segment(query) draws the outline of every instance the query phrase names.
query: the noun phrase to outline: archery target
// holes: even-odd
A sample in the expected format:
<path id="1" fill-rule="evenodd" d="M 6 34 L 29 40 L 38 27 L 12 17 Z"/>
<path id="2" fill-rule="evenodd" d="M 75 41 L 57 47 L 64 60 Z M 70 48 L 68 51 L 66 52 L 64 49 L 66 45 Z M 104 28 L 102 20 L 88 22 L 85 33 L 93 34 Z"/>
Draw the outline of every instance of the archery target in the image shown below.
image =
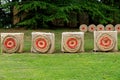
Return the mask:
<path id="1" fill-rule="evenodd" d="M 35 45 L 33 45 L 36 50 L 40 52 L 47 52 L 50 47 L 50 43 L 49 40 L 50 42 L 49 38 L 48 38 L 45 36 L 36 36 L 38 37 L 34 38 L 33 44 Z"/>
<path id="2" fill-rule="evenodd" d="M 108 24 L 108 26 L 107 24 L 105 28 L 106 30 L 107 31 L 113 31 L 114 29 L 113 25 L 112 24 Z"/>
<path id="3" fill-rule="evenodd" d="M 77 32 L 79 33 L 74 32 L 70 33 L 72 32 L 63 32 L 62 35 L 62 51 L 65 52 L 79 52 L 84 51 L 83 47 L 84 41 L 83 42 L 84 35 L 83 37 L 83 32 L 81 33 Z"/>
<path id="4" fill-rule="evenodd" d="M 96 26 L 94 24 L 90 24 L 92 25 L 89 25 L 88 30 L 89 32 L 93 32 L 96 31 Z"/>
<path id="5" fill-rule="evenodd" d="M 117 51 L 117 32 L 115 31 L 110 32 L 112 31 L 99 31 L 97 32 L 98 31 L 94 32 L 94 50 L 97 51 Z"/>
<path id="6" fill-rule="evenodd" d="M 63 39 L 65 39 L 64 42 L 65 40 L 64 46 L 65 50 L 72 52 L 76 52 L 80 49 L 81 43 L 81 39 L 80 41 L 78 37 L 67 37 Z"/>
<path id="7" fill-rule="evenodd" d="M 32 50 L 31 48 L 32 52 L 48 53 L 52 53 L 53 51 L 53 49 L 54 45 L 53 47 L 54 43 L 54 34 L 50 33 L 52 34 L 48 33 L 44 33 L 38 32 L 37 33 L 33 32 L 32 35 Z"/>
<path id="8" fill-rule="evenodd" d="M 116 24 L 115 27 L 115 31 L 116 31 L 120 32 L 120 24 Z"/>
<path id="9" fill-rule="evenodd" d="M 97 25 L 97 31 L 104 31 L 104 26 L 102 24 L 98 24 L 100 25 Z"/>
<path id="10" fill-rule="evenodd" d="M 1 33 L 2 52 L 6 52 L 6 53 L 15 53 L 15 52 L 22 52 L 22 47 L 23 47 L 23 34 L 22 33 L 21 34 L 18 34 L 18 33 Z M 22 34 L 22 35 L 21 34 Z"/>
<path id="11" fill-rule="evenodd" d="M 3 49 L 7 52 L 8 52 L 12 53 L 17 51 L 19 47 L 19 44 L 16 38 L 17 37 L 11 36 L 6 36 L 5 39 L 4 38 L 2 45 L 3 43 Z"/>
<path id="12" fill-rule="evenodd" d="M 113 38 L 113 37 L 108 34 L 104 33 L 106 34 L 103 34 L 96 39 L 98 39 L 97 42 L 97 46 L 98 46 L 100 50 L 105 51 L 107 51 L 113 49 L 115 42 Z"/>
<path id="13" fill-rule="evenodd" d="M 87 32 L 87 25 L 85 24 L 83 24 L 79 27 L 80 31 L 85 32 Z"/>

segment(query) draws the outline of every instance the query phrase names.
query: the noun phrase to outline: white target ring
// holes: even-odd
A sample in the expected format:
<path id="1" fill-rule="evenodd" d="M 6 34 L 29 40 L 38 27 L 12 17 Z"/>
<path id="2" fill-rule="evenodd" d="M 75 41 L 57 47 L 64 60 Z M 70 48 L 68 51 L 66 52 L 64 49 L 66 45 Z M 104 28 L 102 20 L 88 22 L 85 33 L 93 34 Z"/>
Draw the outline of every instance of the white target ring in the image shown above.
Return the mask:
<path id="1" fill-rule="evenodd" d="M 72 36 L 72 37 L 70 36 L 66 36 L 63 41 L 64 41 L 64 46 L 63 46 L 66 51 L 71 52 L 78 52 L 81 47 L 82 41 L 81 42 L 81 38 L 76 37 Z"/>
<path id="2" fill-rule="evenodd" d="M 33 41 L 33 45 L 34 49 L 38 51 L 39 52 L 43 52 L 44 53 L 48 51 L 50 47 L 50 43 L 51 45 L 50 40 L 47 36 L 43 36 L 39 35 L 40 36 L 36 36 Z"/>
<path id="3" fill-rule="evenodd" d="M 99 36 L 98 35 L 97 42 L 96 43 L 99 49 L 103 51 L 109 51 L 113 49 L 115 45 L 115 41 L 113 37 L 110 35 L 105 33 L 103 34 Z"/>
<path id="4" fill-rule="evenodd" d="M 19 43 L 16 37 L 11 35 L 7 36 L 6 36 L 3 41 L 2 46 L 3 44 L 3 50 L 6 52 L 11 53 L 16 52 L 19 48 Z"/>
<path id="5" fill-rule="evenodd" d="M 93 24 L 89 25 L 89 29 L 88 27 L 89 32 L 93 32 L 96 31 L 96 26 Z"/>
<path id="6" fill-rule="evenodd" d="M 83 24 L 79 27 L 80 31 L 85 32 L 87 32 L 87 25 Z"/>

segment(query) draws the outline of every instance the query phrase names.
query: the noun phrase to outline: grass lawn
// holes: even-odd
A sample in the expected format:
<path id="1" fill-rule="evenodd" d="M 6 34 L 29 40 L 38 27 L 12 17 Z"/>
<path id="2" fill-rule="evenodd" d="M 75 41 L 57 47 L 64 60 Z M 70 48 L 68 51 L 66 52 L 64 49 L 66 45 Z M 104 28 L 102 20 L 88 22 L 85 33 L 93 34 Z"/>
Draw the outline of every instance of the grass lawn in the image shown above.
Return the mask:
<path id="1" fill-rule="evenodd" d="M 55 30 L 14 30 L 8 29 L 10 30 L 0 30 L 0 32 L 24 32 L 25 34 L 25 42 L 24 53 L 20 54 L 15 53 L 13 54 L 0 54 L 0 80 L 120 80 L 120 60 L 120 56 L 119 52 L 115 52 L 101 53 L 92 52 L 93 46 L 93 33 L 85 33 L 85 50 L 86 52 L 79 54 L 72 54 L 74 53 L 69 54 L 65 53 L 67 54 L 62 53 L 60 48 L 61 42 L 61 33 L 67 31 L 80 31 L 76 29 L 72 30 L 67 29 Z M 55 53 L 53 54 L 40 54 L 30 53 L 31 41 L 31 32 L 33 32 L 34 31 L 51 32 L 55 33 L 56 38 L 55 49 Z M 120 50 L 120 33 L 118 36 L 118 47 Z"/>

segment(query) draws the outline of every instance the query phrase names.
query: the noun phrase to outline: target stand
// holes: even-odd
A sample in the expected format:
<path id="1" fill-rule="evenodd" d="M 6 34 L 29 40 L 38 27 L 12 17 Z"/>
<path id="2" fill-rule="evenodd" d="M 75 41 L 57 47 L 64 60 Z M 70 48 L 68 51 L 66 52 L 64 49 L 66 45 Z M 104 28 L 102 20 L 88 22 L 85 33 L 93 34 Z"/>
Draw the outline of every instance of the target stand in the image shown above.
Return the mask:
<path id="1" fill-rule="evenodd" d="M 111 51 L 117 51 L 118 50 L 117 45 L 117 31 L 94 31 L 94 51 L 102 51 L 106 52 Z"/>
<path id="2" fill-rule="evenodd" d="M 67 52 L 71 53 L 74 52 L 72 53 L 84 52 L 84 32 L 63 32 L 62 35 L 61 48 L 62 53 L 63 52 Z"/>
<path id="3" fill-rule="evenodd" d="M 31 52 L 37 53 L 35 52 L 44 53 L 53 53 L 54 51 L 55 38 L 53 37 L 55 37 L 54 34 L 55 33 L 51 33 L 39 32 L 32 32 L 32 41 Z"/>
<path id="4" fill-rule="evenodd" d="M 14 53 L 19 52 L 17 53 L 23 52 L 24 36 L 24 33 L 1 33 L 1 52 L 4 53 Z"/>

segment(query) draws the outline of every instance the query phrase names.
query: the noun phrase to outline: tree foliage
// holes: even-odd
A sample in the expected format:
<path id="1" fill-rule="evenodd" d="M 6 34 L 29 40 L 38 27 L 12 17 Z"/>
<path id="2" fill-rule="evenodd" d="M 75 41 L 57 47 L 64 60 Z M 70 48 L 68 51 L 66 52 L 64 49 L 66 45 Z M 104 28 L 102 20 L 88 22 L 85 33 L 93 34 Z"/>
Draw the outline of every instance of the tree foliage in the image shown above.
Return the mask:
<path id="1" fill-rule="evenodd" d="M 13 20 L 13 8 L 16 3 L 18 3 L 19 0 L 0 0 L 0 27 L 4 28 L 8 28 L 11 27 Z"/>
<path id="2" fill-rule="evenodd" d="M 5 5 L 14 5 L 18 10 L 19 11 L 18 14 L 15 14 L 21 18 L 20 22 L 15 25 L 24 26 L 27 28 L 35 28 L 48 27 L 53 26 L 53 25 L 55 22 L 56 21 L 61 24 L 67 24 L 71 22 L 80 25 L 79 21 L 78 16 L 83 16 L 84 12 L 85 14 L 86 12 L 89 17 L 89 24 L 93 23 L 96 24 L 103 23 L 101 24 L 106 24 L 110 23 L 115 24 L 120 22 L 120 16 L 119 12 L 120 6 L 118 3 L 113 0 L 100 0 L 102 1 L 94 0 L 43 0 L 45 1 L 41 0 L 22 0 L 22 2 L 19 2 L 15 0 L 15 1 L 12 2 Z M 20 17 L 24 15 L 24 17 Z"/>

